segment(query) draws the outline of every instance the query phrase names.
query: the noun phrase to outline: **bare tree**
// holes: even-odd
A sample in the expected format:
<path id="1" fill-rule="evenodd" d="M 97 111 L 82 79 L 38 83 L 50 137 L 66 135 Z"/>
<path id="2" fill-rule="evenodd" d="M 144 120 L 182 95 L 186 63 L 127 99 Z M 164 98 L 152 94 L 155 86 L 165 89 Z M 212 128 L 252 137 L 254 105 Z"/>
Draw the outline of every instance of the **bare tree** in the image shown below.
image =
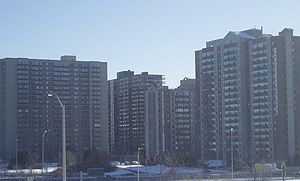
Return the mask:
<path id="1" fill-rule="evenodd" d="M 76 167 L 76 166 L 79 162 L 79 156 L 74 153 L 70 151 L 67 151 L 67 166 L 68 168 L 72 168 Z"/>

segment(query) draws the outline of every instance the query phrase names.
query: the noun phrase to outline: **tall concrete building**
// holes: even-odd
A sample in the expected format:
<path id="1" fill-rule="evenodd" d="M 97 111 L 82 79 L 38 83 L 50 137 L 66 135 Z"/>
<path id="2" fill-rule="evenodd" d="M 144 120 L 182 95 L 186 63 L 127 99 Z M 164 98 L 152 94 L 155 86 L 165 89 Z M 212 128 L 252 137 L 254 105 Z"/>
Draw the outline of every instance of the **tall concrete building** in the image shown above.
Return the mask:
<path id="1" fill-rule="evenodd" d="M 250 61 L 249 65 L 250 75 L 250 100 L 251 130 L 251 142 L 252 160 L 255 161 L 263 160 L 268 161 L 272 161 L 274 158 L 274 154 L 276 123 L 276 119 L 278 115 L 278 97 L 275 92 L 278 92 L 277 87 L 278 84 L 276 75 L 277 71 L 277 63 L 278 59 L 276 46 L 274 46 L 275 37 L 265 35 L 260 38 L 251 41 L 249 46 L 250 54 Z M 281 145 L 282 149 L 286 146 Z M 272 47 L 275 48 L 273 51 Z M 277 135 L 280 136 L 285 136 L 283 135 Z M 282 44 L 283 42 L 279 43 Z"/>
<path id="2" fill-rule="evenodd" d="M 196 135 L 195 106 L 195 79 L 184 78 L 184 79 L 180 81 L 180 86 L 173 90 L 172 91 L 172 108 L 173 106 L 172 115 L 172 125 L 173 149 L 172 149 L 176 157 L 183 160 L 187 159 L 196 158 L 196 139 L 197 139 Z"/>
<path id="3" fill-rule="evenodd" d="M 5 58 L 0 60 L 0 93 L 1 109 L 0 122 L 1 126 L 0 147 L 1 155 L 8 159 L 15 156 L 15 151 L 33 153 L 31 152 L 41 153 L 42 141 L 42 135 L 46 129 L 48 131 L 45 137 L 45 159 L 54 161 L 59 156 L 62 140 L 62 110 L 58 100 L 54 97 L 48 97 L 47 93 L 56 93 L 60 100 L 66 107 L 66 138 L 67 150 L 74 152 L 82 152 L 88 149 L 95 149 L 108 151 L 107 124 L 108 101 L 107 98 L 108 93 L 107 84 L 107 63 L 96 61 L 76 61 L 76 56 L 62 56 L 60 60 L 37 59 L 21 58 Z"/>
<path id="4" fill-rule="evenodd" d="M 281 71 L 285 71 L 285 74 L 280 76 L 281 82 L 284 86 L 284 77 L 286 85 L 285 88 L 286 92 L 286 105 L 279 105 L 279 109 L 286 106 L 286 113 L 282 112 L 279 112 L 279 117 L 278 122 L 281 122 L 280 117 L 285 115 L 286 125 L 287 138 L 288 142 L 287 149 L 288 160 L 296 160 L 300 163 L 300 131 L 299 133 L 300 127 L 300 95 L 300 36 L 293 36 L 293 29 L 285 29 L 279 33 L 279 36 L 284 42 L 282 46 L 284 46 L 283 55 L 285 55 L 284 60 L 285 66 L 281 68 L 282 63 L 278 65 L 278 71 L 277 75 L 281 73 Z M 279 101 L 283 102 L 285 99 L 281 100 L 280 97 L 283 93 L 281 89 L 278 93 Z M 280 140 L 281 138 L 278 138 L 282 143 L 286 140 Z M 279 84 L 278 89 L 282 88 Z"/>
<path id="5" fill-rule="evenodd" d="M 112 112 L 110 112 L 110 125 L 114 125 L 114 143 L 110 143 L 114 145 L 114 150 L 111 151 L 115 155 L 135 155 L 139 147 L 144 149 L 145 143 L 145 110 L 144 106 L 145 102 L 145 91 L 152 87 L 161 87 L 163 83 L 163 75 L 155 75 L 144 72 L 140 74 L 135 75 L 133 71 L 124 71 L 117 73 L 117 78 L 111 81 L 110 91 L 111 91 L 110 103 Z"/>
<path id="6" fill-rule="evenodd" d="M 115 119 L 114 121 L 115 115 L 115 110 L 114 112 L 115 106 L 114 88 L 114 80 L 110 80 L 109 82 L 108 80 L 108 139 L 109 151 L 110 155 L 112 154 L 114 150 L 115 140 Z"/>
<path id="7" fill-rule="evenodd" d="M 196 117 L 200 129 L 201 143 L 199 148 L 202 160 L 210 160 L 214 159 L 228 161 L 230 157 L 230 140 L 231 138 L 230 129 L 233 128 L 233 144 L 235 159 L 237 161 L 250 162 L 288 160 L 292 160 L 299 159 L 298 137 L 299 121 L 299 88 L 300 77 L 298 73 L 299 55 L 300 50 L 299 45 L 299 37 L 293 36 L 293 30 L 289 29 L 285 29 L 276 36 L 263 34 L 262 30 L 254 29 L 238 32 L 230 32 L 223 38 L 208 42 L 206 47 L 195 53 L 196 65 L 196 108 L 198 113 Z"/>
<path id="8" fill-rule="evenodd" d="M 148 159 L 163 154 L 174 160 L 184 160 L 196 157 L 196 138 L 195 133 L 196 131 L 194 102 L 195 84 L 195 79 L 184 78 L 176 89 L 168 89 L 168 87 L 154 88 L 147 90 L 146 94 L 145 109 L 145 140 L 146 158 Z"/>
<path id="9" fill-rule="evenodd" d="M 157 88 L 151 88 L 146 91 L 145 96 L 145 158 L 148 160 L 153 160 L 158 156 L 164 154 L 171 155 L 173 146 L 172 127 L 172 90 L 165 86 Z"/>
<path id="10" fill-rule="evenodd" d="M 251 114 L 252 158 L 253 162 L 263 160 L 267 161 L 278 160 L 293 160 L 300 154 L 298 145 L 300 140 L 298 139 L 299 119 L 299 113 L 297 113 L 300 108 L 299 97 L 299 81 L 300 77 L 299 73 L 299 55 L 300 49 L 299 45 L 300 37 L 293 36 L 293 30 L 289 29 L 285 29 L 276 36 L 266 35 L 251 41 L 249 46 L 250 56 L 249 71 L 250 69 L 250 86 Z"/>
<path id="11" fill-rule="evenodd" d="M 256 29 L 252 29 L 240 32 L 230 32 L 223 38 L 205 43 L 207 47 L 195 52 L 197 86 L 196 97 L 197 110 L 199 110 L 197 118 L 201 129 L 201 158 L 205 160 L 217 160 L 230 161 L 231 142 L 230 133 L 232 127 L 233 129 L 233 141 L 235 158 L 244 161 L 248 160 L 248 152 L 249 148 L 248 140 L 249 136 L 247 131 L 249 128 L 249 118 L 248 99 L 249 89 L 247 84 L 248 80 L 248 64 L 249 60 L 248 51 L 248 42 L 262 35 L 261 30 Z"/>

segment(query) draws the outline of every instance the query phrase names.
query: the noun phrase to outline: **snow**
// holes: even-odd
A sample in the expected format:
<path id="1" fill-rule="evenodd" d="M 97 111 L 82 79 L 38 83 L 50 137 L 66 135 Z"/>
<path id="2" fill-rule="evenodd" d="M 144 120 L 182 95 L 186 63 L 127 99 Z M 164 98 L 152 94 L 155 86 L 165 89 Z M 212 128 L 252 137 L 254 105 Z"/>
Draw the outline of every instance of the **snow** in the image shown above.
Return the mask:
<path id="1" fill-rule="evenodd" d="M 130 174 L 133 172 L 123 169 L 117 168 L 117 170 L 112 172 L 106 173 L 105 172 L 105 176 L 118 176 L 123 175 Z"/>
<path id="2" fill-rule="evenodd" d="M 61 167 L 50 167 L 46 169 L 26 169 L 10 170 L 0 171 L 0 173 L 14 174 L 19 173 L 29 174 L 30 173 L 36 174 L 47 173 L 45 172 L 50 173 L 54 171 L 59 168 Z"/>
<path id="3" fill-rule="evenodd" d="M 136 175 L 139 169 L 140 174 L 143 175 L 153 175 L 168 174 L 172 173 L 177 174 L 203 174 L 207 173 L 212 174 L 219 174 L 228 172 L 229 171 L 221 170 L 211 170 L 203 169 L 195 167 L 174 167 L 174 168 L 161 165 L 148 166 L 140 165 L 117 165 L 117 169 L 118 170 L 111 172 L 104 174 L 108 176 L 113 176 L 132 175 Z"/>

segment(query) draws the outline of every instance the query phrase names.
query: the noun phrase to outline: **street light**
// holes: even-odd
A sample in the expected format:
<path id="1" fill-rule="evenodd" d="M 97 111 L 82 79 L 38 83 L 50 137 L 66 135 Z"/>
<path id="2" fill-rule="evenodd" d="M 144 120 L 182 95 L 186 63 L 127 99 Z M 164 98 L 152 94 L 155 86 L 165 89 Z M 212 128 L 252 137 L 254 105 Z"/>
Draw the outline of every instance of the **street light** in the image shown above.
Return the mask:
<path id="1" fill-rule="evenodd" d="M 59 103 L 62 108 L 62 156 L 63 172 L 63 181 L 66 181 L 66 143 L 65 126 L 65 105 L 63 105 L 56 93 L 48 93 L 48 96 L 51 97 L 54 95 L 57 99 Z"/>
<path id="2" fill-rule="evenodd" d="M 233 160 L 233 129 L 232 127 L 230 131 L 231 135 L 231 169 L 232 181 L 233 179 L 233 163 L 234 165 Z"/>
<path id="3" fill-rule="evenodd" d="M 142 148 L 138 148 L 137 153 L 138 167 L 138 181 L 140 180 L 139 175 L 139 165 L 140 167 L 139 158 L 139 152 L 141 149 Z"/>
<path id="4" fill-rule="evenodd" d="M 45 134 L 49 131 L 45 130 L 42 135 L 42 173 L 44 170 L 44 140 Z"/>
<path id="5" fill-rule="evenodd" d="M 16 156 L 16 172 L 18 168 L 18 140 L 16 137 L 16 154 L 15 152 Z"/>
<path id="6" fill-rule="evenodd" d="M 42 135 L 42 163 L 44 167 L 44 139 L 45 135 L 48 131 L 46 129 Z"/>

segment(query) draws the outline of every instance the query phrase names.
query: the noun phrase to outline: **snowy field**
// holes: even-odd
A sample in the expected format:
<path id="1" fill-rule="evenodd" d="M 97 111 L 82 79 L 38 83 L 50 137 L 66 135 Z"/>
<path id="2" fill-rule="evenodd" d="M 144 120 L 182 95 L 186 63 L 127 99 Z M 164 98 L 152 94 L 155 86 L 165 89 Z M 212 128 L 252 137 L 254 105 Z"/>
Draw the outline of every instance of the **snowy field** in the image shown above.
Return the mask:
<path id="1" fill-rule="evenodd" d="M 29 169 L 13 170 L 6 170 L 0 171 L 0 173 L 5 174 L 3 173 L 10 174 L 14 174 L 18 173 L 27 174 L 36 174 L 47 173 L 45 172 L 50 173 L 54 171 L 59 168 L 61 167 L 50 167 L 46 169 Z"/>
<path id="2" fill-rule="evenodd" d="M 177 167 L 173 168 L 171 167 L 167 167 L 163 165 L 148 166 L 140 165 L 117 165 L 117 170 L 112 172 L 106 173 L 105 175 L 109 176 L 113 176 L 132 175 L 136 175 L 139 169 L 140 174 L 143 175 L 151 175 L 170 174 L 217 174 L 221 174 L 228 173 L 228 171 L 224 170 L 215 170 L 209 169 L 211 170 L 206 169 L 202 169 L 194 167 Z"/>
<path id="3" fill-rule="evenodd" d="M 206 175 L 206 178 L 201 179 L 203 181 L 229 181 L 233 179 L 229 178 L 220 178 L 221 175 L 230 175 L 230 172 L 226 170 L 222 170 L 204 169 L 193 167 L 178 167 L 174 168 L 170 167 L 167 167 L 163 165 L 147 166 L 141 165 L 117 165 L 117 169 L 113 172 L 105 173 L 105 176 L 108 176 L 116 178 L 121 181 L 129 181 L 136 180 L 138 171 L 139 169 L 140 177 L 144 180 L 149 180 L 153 181 L 162 179 L 158 177 L 166 178 L 171 175 L 181 175 L 185 177 L 184 181 L 198 181 L 199 179 L 194 179 L 188 175 Z M 5 173 L 9 175 L 20 174 L 18 173 L 29 174 L 34 174 L 39 175 L 39 174 L 48 172 L 49 173 L 54 171 L 61 167 L 52 167 L 43 170 L 41 169 L 33 169 L 31 170 L 27 169 L 17 170 L 12 170 L 0 171 L 0 173 Z M 236 178 L 232 180 L 239 181 L 244 181 L 253 180 L 253 178 Z M 288 181 L 300 181 L 298 178 L 286 177 L 285 180 Z M 282 180 L 282 177 L 271 177 L 273 178 L 268 177 L 267 180 Z M 236 175 L 242 172 L 235 172 Z M 262 180 L 260 177 L 255 180 Z M 172 178 L 176 181 L 176 176 Z M 178 176 L 178 181 L 182 181 L 182 179 L 180 180 Z M 218 176 L 215 179 L 214 176 Z"/>
<path id="4" fill-rule="evenodd" d="M 109 173 L 105 173 L 106 176 L 110 176 L 118 179 L 119 180 L 135 180 L 137 177 L 137 173 L 139 169 L 140 176 L 145 180 L 155 180 L 155 178 L 159 180 L 160 175 L 168 176 L 172 174 L 174 175 L 186 177 L 184 180 L 187 181 L 198 181 L 199 179 L 193 179 L 188 175 L 206 175 L 206 178 L 201 179 L 203 181 L 232 181 L 231 178 L 219 178 L 222 176 L 226 175 L 230 177 L 230 171 L 226 170 L 222 170 L 204 169 L 193 167 L 178 167 L 174 168 L 168 167 L 161 165 L 150 166 L 136 165 L 117 165 L 117 170 Z M 266 179 L 275 181 L 278 180 L 282 180 L 282 177 L 269 177 L 264 179 L 260 178 L 256 178 L 257 181 Z M 238 181 L 244 181 L 255 180 L 252 178 L 235 178 L 232 180 Z M 300 181 L 300 178 L 290 177 L 286 177 L 285 180 L 288 181 Z M 235 172 L 235 176 L 242 175 L 246 172 Z M 177 181 L 183 181 L 179 179 L 178 179 Z M 176 172 L 172 172 L 173 169 Z"/>

